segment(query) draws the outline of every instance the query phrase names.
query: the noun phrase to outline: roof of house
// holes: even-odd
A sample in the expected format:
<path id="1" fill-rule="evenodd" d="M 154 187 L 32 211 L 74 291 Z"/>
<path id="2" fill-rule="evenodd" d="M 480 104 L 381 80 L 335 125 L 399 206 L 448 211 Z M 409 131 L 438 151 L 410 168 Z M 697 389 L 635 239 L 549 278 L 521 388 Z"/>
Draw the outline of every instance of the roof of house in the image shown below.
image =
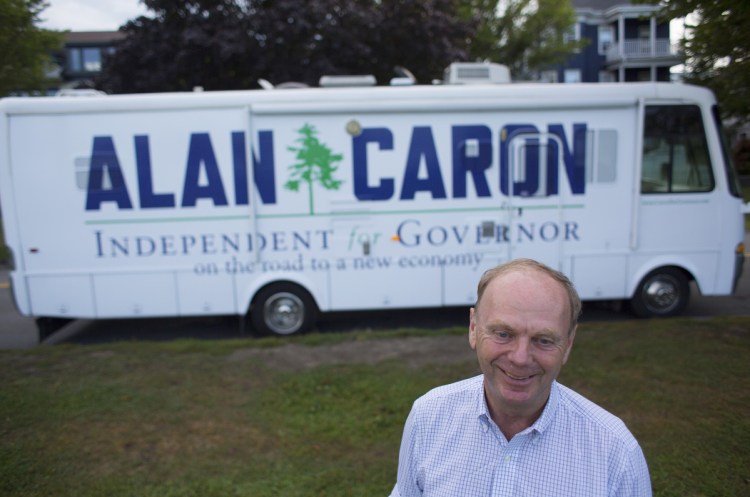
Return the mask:
<path id="1" fill-rule="evenodd" d="M 65 44 L 107 44 L 125 38 L 126 34 L 119 31 L 82 31 L 78 32 L 73 31 L 65 33 Z"/>
<path id="2" fill-rule="evenodd" d="M 588 8 L 596 10 L 606 10 L 613 7 L 618 6 L 623 6 L 632 5 L 631 1 L 625 0 L 571 0 L 571 4 L 574 9 L 583 8 Z"/>

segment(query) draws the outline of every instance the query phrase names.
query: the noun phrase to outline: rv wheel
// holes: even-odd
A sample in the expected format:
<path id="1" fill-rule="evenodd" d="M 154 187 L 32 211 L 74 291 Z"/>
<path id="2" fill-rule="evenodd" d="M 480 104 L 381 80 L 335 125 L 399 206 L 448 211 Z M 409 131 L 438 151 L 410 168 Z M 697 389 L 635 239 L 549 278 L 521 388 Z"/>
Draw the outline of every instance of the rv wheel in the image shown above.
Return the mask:
<path id="1" fill-rule="evenodd" d="M 688 279 L 683 271 L 676 268 L 667 267 L 657 269 L 648 274 L 640 283 L 631 301 L 631 310 L 639 317 L 645 318 L 654 317 L 666 317 L 678 315 L 682 312 L 688 303 L 690 291 Z"/>
<path id="2" fill-rule="evenodd" d="M 311 328 L 315 318 L 316 308 L 313 300 L 307 291 L 296 285 L 288 283 L 278 283 L 262 289 L 257 295 L 253 303 L 251 311 L 251 319 L 254 330 L 263 334 L 290 335 L 307 331 Z"/>

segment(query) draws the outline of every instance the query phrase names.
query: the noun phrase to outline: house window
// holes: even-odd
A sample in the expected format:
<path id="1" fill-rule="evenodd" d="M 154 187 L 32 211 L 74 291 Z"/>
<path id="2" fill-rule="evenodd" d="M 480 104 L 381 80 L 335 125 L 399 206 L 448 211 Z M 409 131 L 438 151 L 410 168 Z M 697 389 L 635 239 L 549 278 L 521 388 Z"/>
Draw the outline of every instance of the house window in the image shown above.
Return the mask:
<path id="1" fill-rule="evenodd" d="M 546 70 L 541 72 L 540 77 L 540 82 L 551 83 L 558 83 L 558 70 Z"/>
<path id="2" fill-rule="evenodd" d="M 581 69 L 565 69 L 564 74 L 564 83 L 581 83 Z"/>
<path id="3" fill-rule="evenodd" d="M 615 77 L 613 72 L 605 71 L 600 71 L 599 74 L 599 82 L 605 83 L 614 82 L 616 81 Z"/>
<path id="4" fill-rule="evenodd" d="M 102 59 L 101 49 L 98 47 L 78 47 L 68 49 L 68 67 L 71 72 L 96 72 L 101 71 Z"/>
<path id="5" fill-rule="evenodd" d="M 605 54 L 612 45 L 614 40 L 614 31 L 612 26 L 599 26 L 598 31 L 598 50 L 600 54 Z"/>
<path id="6" fill-rule="evenodd" d="M 570 29 L 563 34 L 563 39 L 565 43 L 569 42 L 576 41 L 580 39 L 580 24 L 576 22 Z"/>

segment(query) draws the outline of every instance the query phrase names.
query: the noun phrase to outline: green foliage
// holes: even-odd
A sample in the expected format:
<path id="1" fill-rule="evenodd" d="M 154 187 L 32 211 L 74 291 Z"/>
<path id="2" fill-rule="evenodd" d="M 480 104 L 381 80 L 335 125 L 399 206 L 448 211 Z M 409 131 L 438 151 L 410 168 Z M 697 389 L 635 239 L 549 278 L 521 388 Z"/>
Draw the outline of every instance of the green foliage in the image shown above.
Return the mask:
<path id="1" fill-rule="evenodd" d="M 575 13 L 569 1 L 541 0 L 473 0 L 466 3 L 461 14 L 468 18 L 473 16 L 478 24 L 477 33 L 471 43 L 469 52 L 472 59 L 495 61 L 509 66 L 513 79 L 531 79 L 539 69 L 552 64 L 563 62 L 565 58 L 585 45 L 586 41 L 569 39 L 565 37 L 575 25 Z"/>
<path id="2" fill-rule="evenodd" d="M 691 83 L 709 87 L 714 91 L 721 105 L 724 117 L 734 117 L 745 121 L 750 118 L 750 29 L 750 3 L 745 1 L 723 0 L 663 0 L 662 16 L 668 19 L 685 17 L 685 36 L 680 42 L 686 58 L 685 81 Z"/>
<path id="3" fill-rule="evenodd" d="M 221 497 L 246 496 L 386 496 L 394 483 L 402 427 L 413 400 L 430 388 L 476 374 L 475 360 L 436 360 L 427 352 L 419 362 L 408 358 L 378 362 L 360 358 L 308 367 L 302 363 L 316 345 L 420 335 L 420 345 L 429 348 L 429 340 L 445 338 L 445 331 L 396 332 L 333 334 L 258 340 L 147 342 L 51 346 L 25 351 L 0 351 L 0 494 L 9 497 L 118 495 Z M 655 496 L 746 496 L 750 464 L 750 394 L 746 384 L 750 369 L 750 317 L 581 323 L 570 359 L 560 380 L 620 416 L 639 439 L 650 466 Z M 297 360 L 279 361 L 280 353 L 296 349 Z M 464 336 L 455 337 L 458 355 L 468 347 Z"/>
<path id="4" fill-rule="evenodd" d="M 48 5 L 42 0 L 0 0 L 0 71 L 0 97 L 16 92 L 34 92 L 43 91 L 48 83 L 47 72 L 51 67 L 51 52 L 62 47 L 62 34 L 36 27 L 35 23 L 39 21 L 39 15 Z"/>

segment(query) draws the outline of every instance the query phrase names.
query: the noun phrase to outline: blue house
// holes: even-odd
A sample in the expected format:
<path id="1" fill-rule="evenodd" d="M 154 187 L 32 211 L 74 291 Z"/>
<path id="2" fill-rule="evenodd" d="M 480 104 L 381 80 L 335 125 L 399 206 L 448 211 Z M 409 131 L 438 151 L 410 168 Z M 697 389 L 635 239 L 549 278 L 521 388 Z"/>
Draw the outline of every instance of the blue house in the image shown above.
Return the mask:
<path id="1" fill-rule="evenodd" d="M 577 23 L 570 35 L 576 39 L 585 39 L 589 41 L 587 46 L 572 56 L 563 64 L 540 73 L 540 79 L 549 82 L 626 82 L 649 81 L 671 81 L 670 68 L 684 62 L 670 38 L 670 22 L 658 18 L 660 9 L 657 5 L 633 4 L 626 0 L 570 0 L 576 14 Z"/>

